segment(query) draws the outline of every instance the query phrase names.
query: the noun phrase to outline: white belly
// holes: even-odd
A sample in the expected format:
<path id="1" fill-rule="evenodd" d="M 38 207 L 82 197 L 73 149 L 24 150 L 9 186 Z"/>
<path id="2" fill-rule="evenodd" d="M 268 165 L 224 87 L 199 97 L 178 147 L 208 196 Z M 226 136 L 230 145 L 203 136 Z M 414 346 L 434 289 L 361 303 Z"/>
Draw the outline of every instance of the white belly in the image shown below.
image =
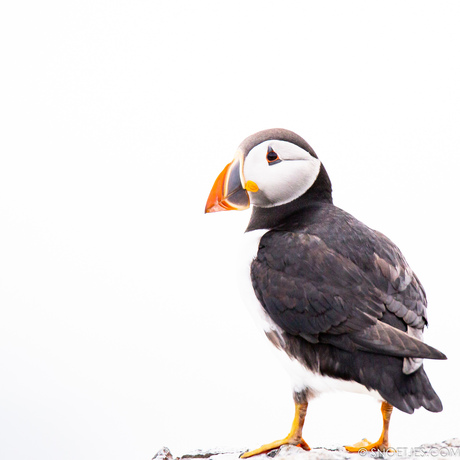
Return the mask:
<path id="1" fill-rule="evenodd" d="M 308 369 L 295 359 L 291 359 L 286 353 L 273 347 L 282 363 L 290 375 L 293 391 L 299 392 L 306 388 L 308 389 L 311 396 L 316 396 L 323 392 L 330 391 L 343 391 L 368 394 L 382 401 L 382 398 L 378 392 L 374 390 L 369 390 L 364 386 L 356 382 L 342 380 L 326 376 Z M 250 265 L 256 256 L 261 238 L 268 230 L 264 229 L 262 230 L 255 230 L 244 234 L 241 246 L 242 250 L 240 258 L 243 265 L 240 269 L 240 287 L 242 296 L 253 317 L 258 325 L 263 329 L 265 333 L 276 332 L 282 337 L 282 330 L 273 321 L 263 308 L 255 295 L 250 276 Z"/>

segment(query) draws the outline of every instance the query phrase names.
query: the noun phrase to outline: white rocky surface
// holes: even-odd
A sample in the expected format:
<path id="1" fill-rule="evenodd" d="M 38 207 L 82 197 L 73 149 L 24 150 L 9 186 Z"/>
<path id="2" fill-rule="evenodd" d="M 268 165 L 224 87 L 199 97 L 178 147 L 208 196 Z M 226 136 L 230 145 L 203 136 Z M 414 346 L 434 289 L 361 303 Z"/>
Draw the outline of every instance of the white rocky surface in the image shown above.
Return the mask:
<path id="1" fill-rule="evenodd" d="M 460 438 L 453 438 L 442 442 L 433 444 L 427 444 L 417 447 L 400 448 L 396 451 L 384 453 L 378 452 L 369 452 L 349 453 L 343 447 L 321 448 L 313 448 L 308 452 L 296 446 L 283 446 L 266 454 L 261 454 L 254 458 L 258 460 L 356 460 L 360 458 L 370 459 L 374 458 L 404 460 L 416 460 L 422 458 L 438 458 L 460 459 Z M 163 447 L 151 460 L 189 460 L 200 459 L 223 460 L 238 460 L 240 455 L 246 450 L 240 449 L 221 449 L 197 450 L 178 457 L 174 456 L 167 447 Z"/>

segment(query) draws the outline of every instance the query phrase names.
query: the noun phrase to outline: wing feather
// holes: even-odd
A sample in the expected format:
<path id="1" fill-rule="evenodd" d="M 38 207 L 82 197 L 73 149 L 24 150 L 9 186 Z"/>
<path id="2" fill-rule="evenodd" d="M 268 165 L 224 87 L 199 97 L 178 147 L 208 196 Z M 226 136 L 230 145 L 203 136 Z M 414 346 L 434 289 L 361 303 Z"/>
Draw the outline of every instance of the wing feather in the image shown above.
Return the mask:
<path id="1" fill-rule="evenodd" d="M 260 242 L 258 255 L 251 265 L 251 277 L 256 295 L 264 308 L 273 320 L 288 333 L 300 336 L 311 343 L 324 342 L 352 352 L 356 349 L 406 358 L 425 358 L 444 359 L 443 354 L 419 340 L 426 322 L 426 298 L 422 287 L 399 251 L 390 240 L 375 232 L 373 244 L 366 243 L 367 249 L 372 246 L 374 255 L 368 260 L 353 260 L 329 245 L 320 236 L 304 232 L 294 232 L 272 230 L 264 235 Z M 391 321 L 391 325 L 386 323 L 388 315 L 395 315 L 399 320 Z M 408 327 L 421 332 L 409 335 L 406 331 Z M 406 369 L 413 369 L 415 360 L 405 364 Z"/>

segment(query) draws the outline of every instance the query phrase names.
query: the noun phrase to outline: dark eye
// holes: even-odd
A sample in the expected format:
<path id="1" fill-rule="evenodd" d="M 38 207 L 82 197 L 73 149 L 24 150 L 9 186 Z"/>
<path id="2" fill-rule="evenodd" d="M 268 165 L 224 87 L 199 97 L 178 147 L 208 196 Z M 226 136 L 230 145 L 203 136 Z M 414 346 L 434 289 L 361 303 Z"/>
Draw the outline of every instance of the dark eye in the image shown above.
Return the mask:
<path id="1" fill-rule="evenodd" d="M 273 165 L 278 163 L 282 161 L 281 160 L 276 152 L 269 146 L 267 152 L 266 158 L 269 165 Z"/>

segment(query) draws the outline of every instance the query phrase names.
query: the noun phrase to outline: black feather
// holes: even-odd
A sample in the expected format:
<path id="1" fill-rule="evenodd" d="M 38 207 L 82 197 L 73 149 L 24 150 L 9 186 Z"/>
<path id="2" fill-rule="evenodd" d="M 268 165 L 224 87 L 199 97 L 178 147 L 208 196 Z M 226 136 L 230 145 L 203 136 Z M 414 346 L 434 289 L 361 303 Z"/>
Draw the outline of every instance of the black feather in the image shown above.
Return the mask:
<path id="1" fill-rule="evenodd" d="M 425 292 L 397 247 L 385 236 L 370 229 L 347 213 L 334 206 L 329 198 L 309 201 L 305 198 L 315 192 L 310 191 L 288 207 L 275 210 L 256 209 L 248 229 L 271 228 L 261 239 L 257 256 L 251 266 L 251 278 L 256 296 L 267 313 L 283 332 L 286 352 L 309 368 L 331 377 L 355 381 L 377 391 L 391 404 L 408 413 L 421 406 L 433 411 L 442 410 L 442 404 L 431 386 L 422 366 L 407 375 L 403 371 L 404 358 L 420 358 L 445 359 L 445 355 L 407 333 L 408 327 L 422 331 L 427 323 Z"/>

